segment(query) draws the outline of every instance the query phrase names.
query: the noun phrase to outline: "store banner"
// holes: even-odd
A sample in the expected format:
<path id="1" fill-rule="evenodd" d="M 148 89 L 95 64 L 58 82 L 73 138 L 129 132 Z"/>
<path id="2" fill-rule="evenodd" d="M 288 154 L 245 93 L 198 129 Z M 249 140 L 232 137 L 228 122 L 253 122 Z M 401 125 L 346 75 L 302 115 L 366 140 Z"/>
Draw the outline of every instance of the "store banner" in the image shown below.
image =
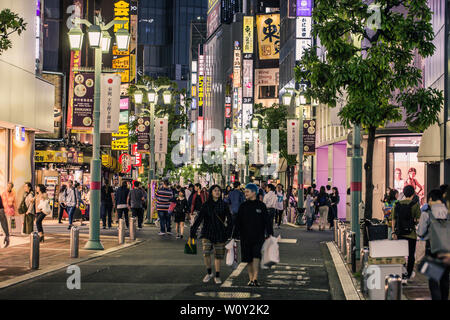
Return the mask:
<path id="1" fill-rule="evenodd" d="M 312 28 L 312 18 L 310 17 L 297 17 L 296 22 L 296 38 L 305 38 L 309 39 L 313 36 L 311 34 Z"/>
<path id="2" fill-rule="evenodd" d="M 101 74 L 101 86 L 100 109 L 100 133 L 112 133 L 117 132 L 119 128 L 120 112 L 120 92 L 121 78 L 119 75 L 111 74 Z"/>
<path id="3" fill-rule="evenodd" d="M 246 103 L 253 103 L 253 60 L 248 59 L 244 59 L 243 62 L 243 102 Z"/>
<path id="4" fill-rule="evenodd" d="M 307 156 L 313 156 L 315 155 L 315 151 L 316 129 L 316 124 L 315 120 L 304 120 L 303 123 L 303 137 L 304 155 Z"/>
<path id="5" fill-rule="evenodd" d="M 288 155 L 295 155 L 299 154 L 299 123 L 298 119 L 288 119 L 287 122 L 287 141 Z"/>
<path id="6" fill-rule="evenodd" d="M 125 153 L 122 153 L 119 158 L 119 161 L 121 165 L 121 173 L 128 173 L 131 171 L 132 163 L 132 158 L 129 154 Z"/>
<path id="7" fill-rule="evenodd" d="M 313 0 L 297 0 L 297 16 L 306 16 L 310 17 L 312 16 Z"/>
<path id="8" fill-rule="evenodd" d="M 267 145 L 265 140 L 267 140 L 267 136 L 266 134 L 266 139 L 263 139 L 263 137 L 260 133 L 262 132 L 256 133 L 257 132 L 253 133 L 253 164 L 258 165 L 264 165 L 265 153 L 264 146 L 266 146 Z"/>
<path id="9" fill-rule="evenodd" d="M 168 119 L 164 118 L 157 118 L 155 122 L 155 153 L 162 153 L 166 154 L 167 152 L 168 140 Z"/>
<path id="10" fill-rule="evenodd" d="M 253 104 L 244 103 L 242 106 L 242 124 L 241 128 L 250 128 L 251 126 L 251 121 L 253 114 Z"/>
<path id="11" fill-rule="evenodd" d="M 244 54 L 249 53 L 253 53 L 254 51 L 253 42 L 254 44 L 254 17 L 252 16 L 244 16 L 243 21 L 243 52 Z"/>
<path id="12" fill-rule="evenodd" d="M 221 21 L 221 15 L 220 17 L 221 11 L 220 2 L 216 0 L 216 3 L 212 9 L 208 12 L 207 19 L 207 37 L 209 38 L 217 29 L 220 25 Z"/>
<path id="13" fill-rule="evenodd" d="M 242 66 L 241 57 L 241 51 L 239 47 L 235 47 L 234 51 L 233 68 L 233 86 L 236 88 L 241 87 L 241 70 Z"/>
<path id="14" fill-rule="evenodd" d="M 142 117 L 138 119 L 138 125 L 136 129 L 137 139 L 137 149 L 136 151 L 140 153 L 150 153 L 150 117 Z"/>
<path id="15" fill-rule="evenodd" d="M 306 49 L 311 48 L 312 44 L 312 39 L 296 39 L 296 61 L 300 61 L 301 60 Z"/>
<path id="16" fill-rule="evenodd" d="M 275 59 L 279 59 L 280 45 L 280 14 L 265 14 L 263 15 L 257 15 L 257 30 L 258 34 L 259 56 L 261 60 Z"/>
<path id="17" fill-rule="evenodd" d="M 94 94 L 94 73 L 80 73 L 75 76 L 74 81 L 73 113 L 72 114 L 72 127 L 75 129 L 91 129 L 93 125 Z"/>
<path id="18" fill-rule="evenodd" d="M 129 146 L 128 140 L 129 132 L 128 128 L 128 124 L 124 124 L 119 126 L 119 129 L 117 133 L 112 133 L 112 138 L 111 149 L 113 150 L 124 151 L 128 151 L 128 144 Z"/>

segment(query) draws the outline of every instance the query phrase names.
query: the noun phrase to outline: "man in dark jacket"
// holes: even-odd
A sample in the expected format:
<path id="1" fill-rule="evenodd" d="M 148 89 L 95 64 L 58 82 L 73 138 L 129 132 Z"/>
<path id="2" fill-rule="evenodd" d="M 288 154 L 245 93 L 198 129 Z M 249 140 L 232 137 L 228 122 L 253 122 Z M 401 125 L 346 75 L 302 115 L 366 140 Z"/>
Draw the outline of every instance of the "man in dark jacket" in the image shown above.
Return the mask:
<path id="1" fill-rule="evenodd" d="M 239 210 L 240 205 L 245 201 L 245 197 L 244 194 L 240 188 L 240 182 L 237 181 L 233 183 L 234 189 L 230 192 L 228 197 L 225 202 L 230 205 L 231 212 L 232 216 L 233 224 L 235 224 L 236 216 Z"/>
<path id="2" fill-rule="evenodd" d="M 121 219 L 123 215 L 124 217 L 127 228 L 129 228 L 128 209 L 127 200 L 129 193 L 130 189 L 129 191 L 128 185 L 126 181 L 123 181 L 121 187 L 120 187 L 116 190 L 115 195 L 116 207 L 118 215 L 118 219 Z"/>
<path id="3" fill-rule="evenodd" d="M 254 184 L 247 184 L 245 188 L 245 196 L 247 200 L 240 206 L 236 219 L 236 223 L 233 234 L 233 239 L 241 239 L 241 254 L 242 262 L 248 262 L 249 286 L 259 286 L 258 277 L 259 264 L 261 257 L 261 250 L 265 240 L 267 238 L 273 234 L 273 222 L 272 224 L 265 204 L 257 198 L 258 187 Z"/>
<path id="4" fill-rule="evenodd" d="M 142 230 L 143 217 L 143 213 L 144 203 L 146 200 L 146 196 L 145 192 L 141 189 L 139 188 L 140 184 L 137 180 L 134 184 L 135 188 L 129 192 L 127 202 L 132 212 L 132 217 L 137 217 L 138 221 L 138 228 Z"/>
<path id="5" fill-rule="evenodd" d="M 9 245 L 9 233 L 8 224 L 3 205 L 2 199 L 0 196 L 0 224 L 2 228 L 5 235 L 4 242 L 4 248 L 8 247 Z"/>

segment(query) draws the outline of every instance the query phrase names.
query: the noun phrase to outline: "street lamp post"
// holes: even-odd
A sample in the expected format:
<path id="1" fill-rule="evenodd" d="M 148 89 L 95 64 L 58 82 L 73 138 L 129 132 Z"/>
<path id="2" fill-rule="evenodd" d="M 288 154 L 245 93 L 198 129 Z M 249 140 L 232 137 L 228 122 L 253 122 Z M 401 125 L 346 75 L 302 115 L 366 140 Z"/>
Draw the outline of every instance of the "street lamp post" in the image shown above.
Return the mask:
<path id="1" fill-rule="evenodd" d="M 136 86 L 139 90 L 134 93 L 136 103 L 143 103 L 144 93 L 147 93 L 147 99 L 150 105 L 150 154 L 148 178 L 147 212 L 145 224 L 153 224 L 153 220 L 151 216 L 152 200 L 152 182 L 155 178 L 155 155 L 154 148 L 155 144 L 154 133 L 154 126 L 155 106 L 157 102 L 158 98 L 158 94 L 161 90 L 165 90 L 163 93 L 163 100 L 164 104 L 170 104 L 171 100 L 171 93 L 166 89 L 170 89 L 168 85 L 160 86 L 156 88 L 150 87 L 143 85 L 138 85 Z"/>
<path id="2" fill-rule="evenodd" d="M 100 240 L 100 200 L 101 178 L 100 141 L 100 87 L 102 63 L 102 53 L 109 51 L 109 46 L 111 42 L 107 31 L 116 24 L 125 25 L 125 21 L 112 21 L 106 25 L 102 21 L 101 15 L 95 17 L 95 23 L 93 24 L 84 19 L 75 18 L 73 22 L 75 27 L 70 30 L 68 34 L 71 48 L 71 50 L 81 50 L 83 39 L 83 33 L 79 25 L 83 24 L 87 26 L 90 46 L 95 49 L 95 72 L 94 95 L 94 111 L 93 115 L 94 119 L 93 138 L 93 156 L 91 164 L 91 182 L 90 201 L 91 205 L 89 231 L 89 239 L 84 248 L 90 250 L 103 250 L 104 248 Z M 116 34 L 116 39 L 119 50 L 127 50 L 130 38 L 128 31 L 122 28 Z"/>

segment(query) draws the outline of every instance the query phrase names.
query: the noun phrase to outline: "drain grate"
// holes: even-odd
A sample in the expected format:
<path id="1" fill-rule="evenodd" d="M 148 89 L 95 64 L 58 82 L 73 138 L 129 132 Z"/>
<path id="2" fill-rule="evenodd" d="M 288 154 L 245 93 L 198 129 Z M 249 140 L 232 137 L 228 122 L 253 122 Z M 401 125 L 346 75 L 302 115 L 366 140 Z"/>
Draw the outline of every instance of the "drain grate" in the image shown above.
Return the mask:
<path id="1" fill-rule="evenodd" d="M 259 294 L 248 292 L 199 292 L 195 293 L 196 296 L 212 298 L 229 299 L 245 299 L 258 298 L 262 296 Z"/>

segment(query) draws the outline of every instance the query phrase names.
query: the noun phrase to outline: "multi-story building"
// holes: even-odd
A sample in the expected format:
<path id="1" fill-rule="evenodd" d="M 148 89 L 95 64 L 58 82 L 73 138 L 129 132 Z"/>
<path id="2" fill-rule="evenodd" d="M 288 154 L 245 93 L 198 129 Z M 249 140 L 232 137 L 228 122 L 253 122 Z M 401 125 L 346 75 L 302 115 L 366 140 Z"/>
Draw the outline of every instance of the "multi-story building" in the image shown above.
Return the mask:
<path id="1" fill-rule="evenodd" d="M 45 132 L 49 133 L 54 131 L 53 115 L 54 97 L 55 86 L 42 78 L 42 33 L 40 29 L 43 7 L 41 1 L 17 0 L 6 0 L 0 2 L 0 10 L 9 9 L 20 16 L 27 23 L 26 30 L 20 34 L 14 33 L 9 36 L 13 47 L 0 54 L 0 92 L 2 96 L 0 118 L 0 193 L 4 190 L 8 181 L 13 181 L 19 200 L 22 195 L 24 183 L 28 181 L 34 182 L 34 163 L 33 158 L 36 133 Z"/>
<path id="2" fill-rule="evenodd" d="M 165 76 L 177 82 L 180 88 L 187 88 L 189 76 L 190 39 L 191 21 L 205 20 L 207 8 L 207 0 L 139 0 L 139 32 L 138 36 L 139 46 L 138 60 L 143 69 L 142 73 L 154 77 Z"/>

